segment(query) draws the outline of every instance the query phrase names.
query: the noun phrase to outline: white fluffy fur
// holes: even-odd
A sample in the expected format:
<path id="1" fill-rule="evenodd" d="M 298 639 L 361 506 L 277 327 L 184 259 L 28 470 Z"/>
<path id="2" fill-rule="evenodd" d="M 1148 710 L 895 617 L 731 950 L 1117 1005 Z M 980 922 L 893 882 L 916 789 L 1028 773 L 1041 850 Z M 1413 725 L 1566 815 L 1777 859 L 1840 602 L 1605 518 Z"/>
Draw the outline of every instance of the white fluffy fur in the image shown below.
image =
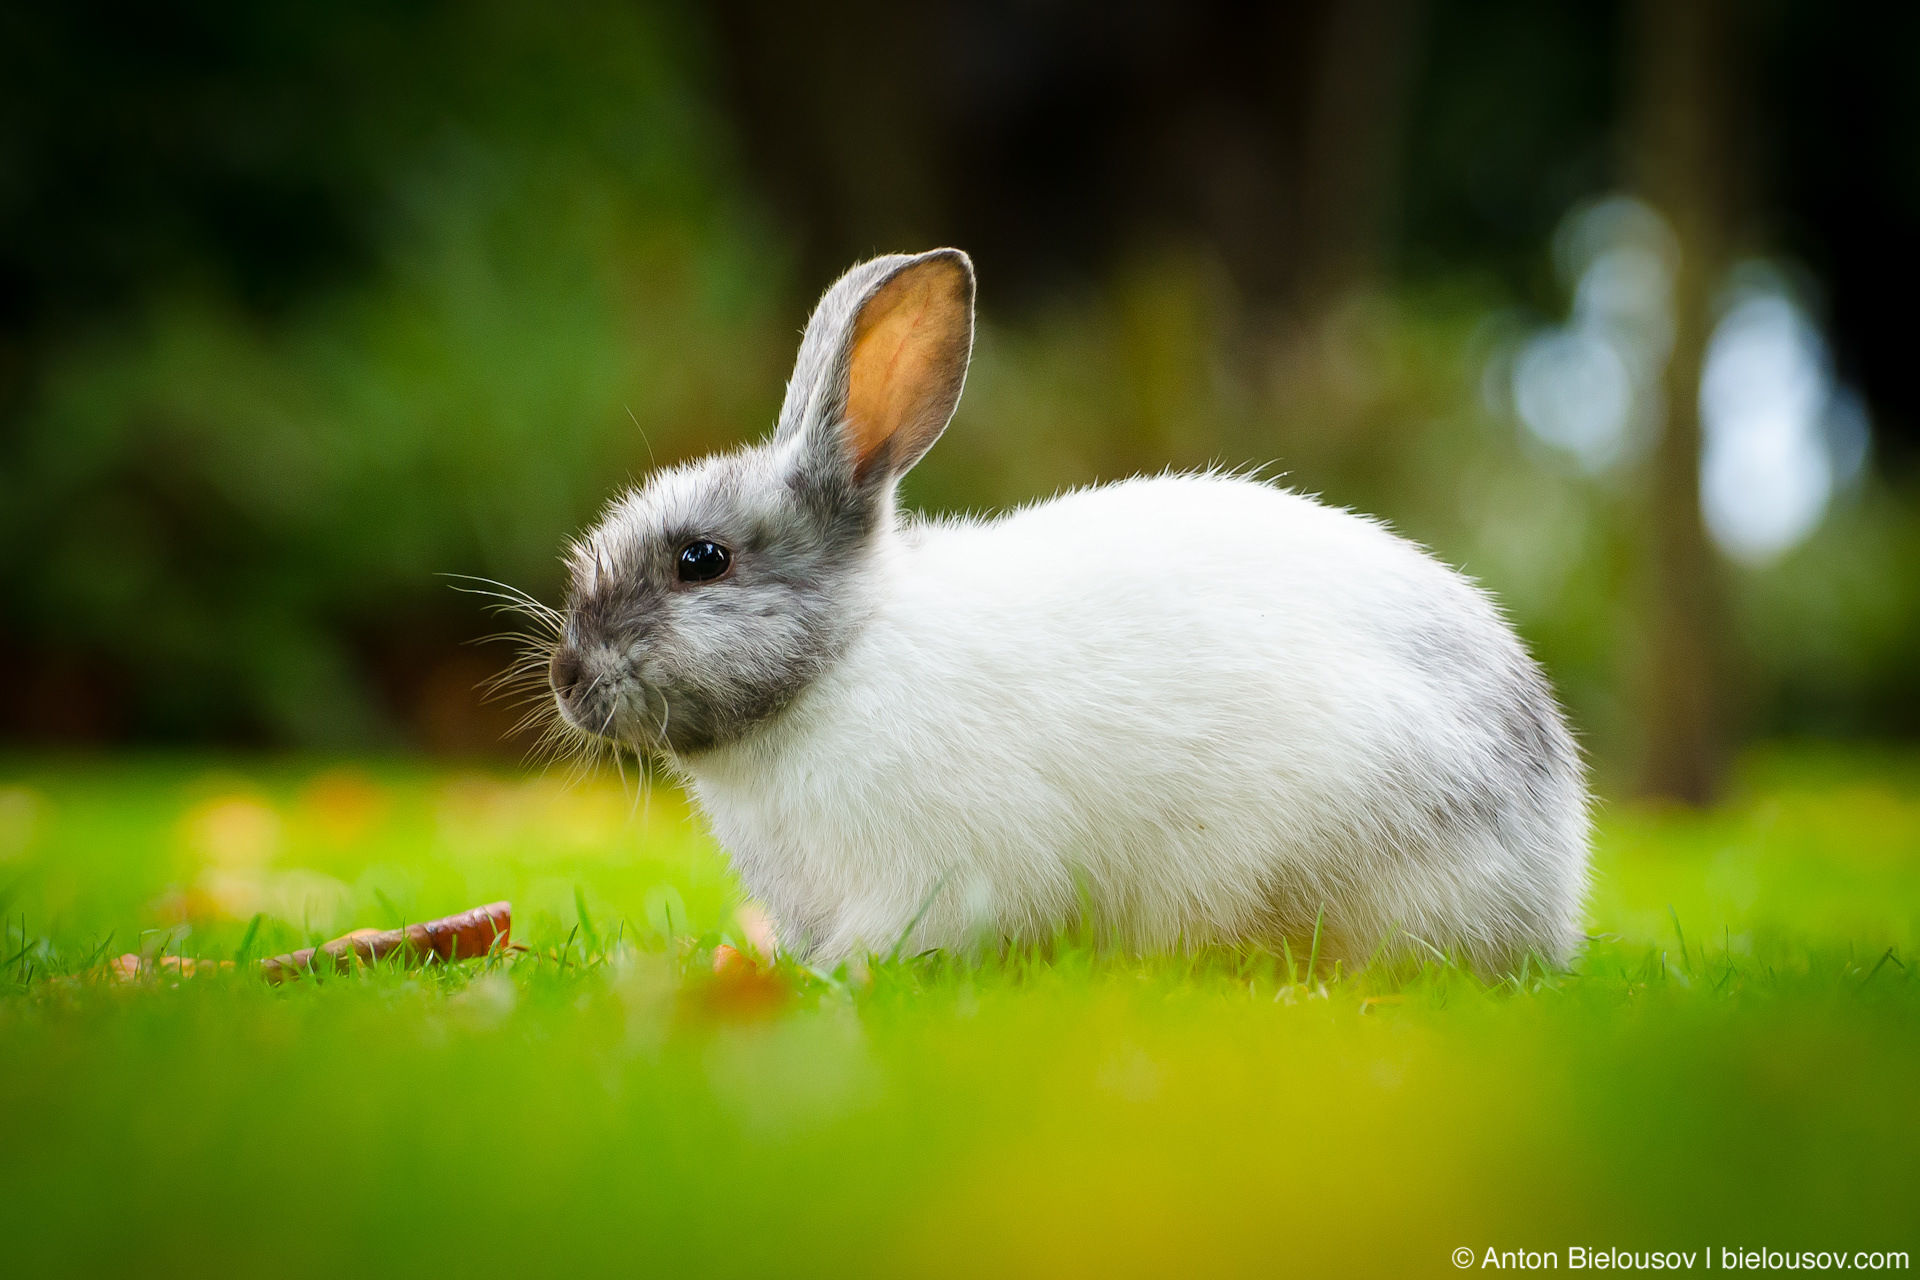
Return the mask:
<path id="1" fill-rule="evenodd" d="M 1530 951 L 1562 961 L 1576 944 L 1589 855 L 1586 793 L 1577 756 L 1532 662 L 1486 598 L 1465 580 L 1375 523 L 1261 482 L 1218 476 L 1164 476 L 1080 491 L 986 522 L 890 523 L 862 583 L 864 618 L 847 651 L 784 712 L 742 739 L 679 762 L 750 891 L 774 911 L 785 942 L 829 961 L 862 950 L 966 946 L 983 938 L 1041 939 L 1090 910 L 1093 926 L 1141 949 L 1308 935 L 1323 910 L 1329 953 L 1354 958 L 1430 945 L 1495 969 Z"/>

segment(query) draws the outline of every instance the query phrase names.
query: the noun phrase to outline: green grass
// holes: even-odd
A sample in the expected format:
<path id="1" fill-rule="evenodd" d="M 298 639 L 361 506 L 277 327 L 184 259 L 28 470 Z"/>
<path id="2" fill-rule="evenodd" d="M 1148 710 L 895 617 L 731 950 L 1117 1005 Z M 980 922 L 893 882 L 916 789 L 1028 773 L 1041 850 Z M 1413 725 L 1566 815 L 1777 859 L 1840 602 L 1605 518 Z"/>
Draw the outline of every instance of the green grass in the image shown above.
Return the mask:
<path id="1" fill-rule="evenodd" d="M 715 979 L 710 948 L 737 933 L 738 887 L 679 795 L 412 766 L 137 759 L 0 766 L 0 1192 L 0 1270 L 8 1274 L 680 1274 L 1452 1274 L 1451 1251 L 1591 1248 L 1920 1250 L 1920 760 L 1797 751 L 1752 759 L 1727 806 L 1704 816 L 1611 807 L 1603 812 L 1591 949 L 1571 974 L 1527 972 L 1491 988 L 1447 968 L 1335 975 L 1260 953 L 1130 960 L 1072 938 L 1044 956 L 880 961 L 821 976 L 786 967 L 765 987 Z M 88 960 L 130 950 L 217 958 L 284 950 L 351 927 L 427 917 L 511 897 L 525 956 L 434 971 L 375 970 L 270 989 L 243 971 L 127 985 L 106 982 Z"/>

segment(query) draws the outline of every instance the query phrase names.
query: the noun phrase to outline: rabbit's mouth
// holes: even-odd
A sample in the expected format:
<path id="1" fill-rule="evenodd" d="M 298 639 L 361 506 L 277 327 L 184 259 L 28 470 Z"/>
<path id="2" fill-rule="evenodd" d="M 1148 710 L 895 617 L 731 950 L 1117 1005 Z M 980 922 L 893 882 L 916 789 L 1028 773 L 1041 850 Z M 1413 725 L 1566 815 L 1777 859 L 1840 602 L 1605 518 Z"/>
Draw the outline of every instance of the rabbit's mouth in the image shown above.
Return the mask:
<path id="1" fill-rule="evenodd" d="M 741 643 L 724 648 L 693 643 L 669 628 L 657 626 L 640 635 L 628 630 L 613 638 L 565 636 L 549 653 L 548 684 L 563 737 L 577 736 L 599 746 L 614 744 L 639 754 L 697 755 L 742 738 L 782 713 L 824 664 L 823 644 L 805 648 L 793 643 L 796 626 L 790 615 L 773 614 L 786 628 L 757 645 Z"/>
<path id="2" fill-rule="evenodd" d="M 637 678 L 624 661 L 591 662 L 571 647 L 556 651 L 550 663 L 549 681 L 555 707 L 563 723 L 583 735 L 645 751 L 670 747 L 672 708 L 665 693 Z"/>

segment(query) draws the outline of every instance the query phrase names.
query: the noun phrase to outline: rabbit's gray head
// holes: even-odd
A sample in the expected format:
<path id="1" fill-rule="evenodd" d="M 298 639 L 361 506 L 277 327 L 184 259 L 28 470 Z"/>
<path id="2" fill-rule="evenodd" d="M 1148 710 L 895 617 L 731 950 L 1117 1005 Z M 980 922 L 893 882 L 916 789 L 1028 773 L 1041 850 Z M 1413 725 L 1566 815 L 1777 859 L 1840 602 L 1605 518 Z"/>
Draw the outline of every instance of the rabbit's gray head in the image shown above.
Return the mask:
<path id="1" fill-rule="evenodd" d="M 971 350 L 974 284 L 970 261 L 955 249 L 882 257 L 854 267 L 825 293 L 807 326 L 776 430 L 767 442 L 663 471 L 615 502 L 602 522 L 569 550 L 571 583 L 562 633 L 552 652 L 548 677 L 560 715 L 575 729 L 642 749 L 692 754 L 732 740 L 781 711 L 842 649 L 862 617 L 862 578 L 871 565 L 874 544 L 892 525 L 896 483 L 943 431 L 959 398 Z"/>

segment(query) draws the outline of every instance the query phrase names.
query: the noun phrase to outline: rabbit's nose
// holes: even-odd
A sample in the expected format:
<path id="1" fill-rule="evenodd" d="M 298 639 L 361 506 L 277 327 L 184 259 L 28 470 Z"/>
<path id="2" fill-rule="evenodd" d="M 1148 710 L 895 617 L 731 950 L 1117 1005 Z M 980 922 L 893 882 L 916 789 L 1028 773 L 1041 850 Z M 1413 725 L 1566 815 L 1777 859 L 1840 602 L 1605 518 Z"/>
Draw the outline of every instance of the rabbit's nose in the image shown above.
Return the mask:
<path id="1" fill-rule="evenodd" d="M 570 709 L 574 708 L 576 699 L 581 693 L 584 670 L 584 664 L 579 654 L 572 649 L 564 648 L 555 652 L 550 662 L 549 673 L 550 685 L 556 697 L 562 704 Z"/>

